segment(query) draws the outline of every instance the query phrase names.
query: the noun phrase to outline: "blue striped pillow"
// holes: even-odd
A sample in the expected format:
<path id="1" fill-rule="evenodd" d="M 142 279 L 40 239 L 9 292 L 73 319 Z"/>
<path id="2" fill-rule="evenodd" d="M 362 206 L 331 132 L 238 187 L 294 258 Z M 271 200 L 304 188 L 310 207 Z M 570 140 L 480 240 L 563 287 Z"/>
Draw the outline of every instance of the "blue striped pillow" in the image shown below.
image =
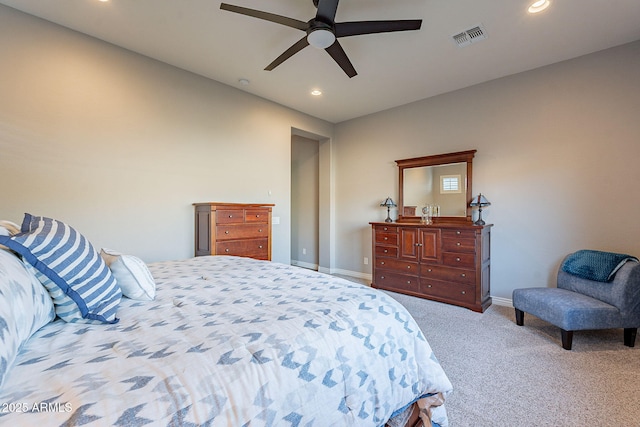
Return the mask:
<path id="1" fill-rule="evenodd" d="M 54 302 L 56 314 L 66 322 L 92 322 L 117 323 L 116 311 L 122 296 L 121 290 L 104 261 L 88 240 L 74 229 L 63 222 L 53 219 L 25 214 L 20 233 L 12 237 L 0 236 L 0 243 L 5 245 L 22 256 L 28 267 L 32 267 L 36 276 L 47 289 Z"/>

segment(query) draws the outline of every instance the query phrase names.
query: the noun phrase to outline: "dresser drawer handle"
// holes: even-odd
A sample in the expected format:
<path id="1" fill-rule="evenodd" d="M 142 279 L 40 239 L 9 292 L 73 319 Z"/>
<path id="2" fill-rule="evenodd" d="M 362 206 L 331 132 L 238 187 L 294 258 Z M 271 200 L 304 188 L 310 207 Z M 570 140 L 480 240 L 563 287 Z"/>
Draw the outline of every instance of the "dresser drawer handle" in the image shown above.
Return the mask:
<path id="1" fill-rule="evenodd" d="M 460 231 L 456 231 L 456 234 L 459 235 L 462 233 Z"/>
<path id="2" fill-rule="evenodd" d="M 385 276 L 381 276 L 381 279 L 385 279 Z"/>
<path id="3" fill-rule="evenodd" d="M 466 294 L 466 291 L 461 291 L 461 294 L 464 294 L 462 295 Z"/>
<path id="4" fill-rule="evenodd" d="M 467 274 L 463 273 L 459 276 L 464 277 L 466 277 L 466 275 Z"/>
<path id="5" fill-rule="evenodd" d="M 411 266 L 409 265 L 408 264 L 407 269 L 411 269 Z"/>
<path id="6" fill-rule="evenodd" d="M 227 248 L 226 250 L 225 248 L 225 252 L 227 252 L 227 253 L 231 251 Z"/>
<path id="7" fill-rule="evenodd" d="M 233 214 L 232 216 L 231 214 L 227 217 L 232 218 L 233 218 Z"/>
<path id="8" fill-rule="evenodd" d="M 415 246 L 420 247 L 424 245 L 420 243 L 416 243 Z"/>
<path id="9" fill-rule="evenodd" d="M 411 281 L 409 280 L 408 279 L 407 284 L 411 284 Z"/>
<path id="10" fill-rule="evenodd" d="M 225 234 L 229 234 L 229 233 L 228 229 L 226 232 L 225 230 Z"/>
<path id="11" fill-rule="evenodd" d="M 380 264 L 383 265 L 386 263 L 383 261 L 381 261 Z"/>
<path id="12" fill-rule="evenodd" d="M 384 237 L 384 240 L 388 240 L 388 237 Z"/>
<path id="13" fill-rule="evenodd" d="M 457 262 L 460 262 L 461 260 L 458 256 L 456 259 Z"/>
<path id="14" fill-rule="evenodd" d="M 257 214 L 255 215 L 257 219 L 258 218 L 260 217 L 260 214 Z"/>
<path id="15" fill-rule="evenodd" d="M 430 284 L 427 285 L 428 288 L 432 288 L 432 285 Z"/>
<path id="16" fill-rule="evenodd" d="M 258 231 L 259 233 L 263 233 L 261 232 L 264 230 L 260 229 Z"/>
<path id="17" fill-rule="evenodd" d="M 383 252 L 385 253 L 388 253 L 388 250 L 386 249 L 385 248 Z"/>
<path id="18" fill-rule="evenodd" d="M 383 230 L 386 231 L 389 229 L 386 227 L 384 227 Z"/>
<path id="19" fill-rule="evenodd" d="M 261 245 L 259 245 L 259 249 L 262 249 L 264 247 Z"/>
<path id="20" fill-rule="evenodd" d="M 456 246 L 461 246 L 461 243 L 460 242 L 456 242 Z"/>

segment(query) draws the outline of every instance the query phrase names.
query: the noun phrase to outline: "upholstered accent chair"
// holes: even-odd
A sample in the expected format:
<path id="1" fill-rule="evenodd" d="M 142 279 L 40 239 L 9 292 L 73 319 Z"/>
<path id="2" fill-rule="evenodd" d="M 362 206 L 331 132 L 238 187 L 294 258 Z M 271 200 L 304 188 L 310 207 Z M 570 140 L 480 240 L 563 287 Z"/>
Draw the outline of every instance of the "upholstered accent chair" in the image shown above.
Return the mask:
<path id="1" fill-rule="evenodd" d="M 512 297 L 517 325 L 523 326 L 525 312 L 537 317 L 556 326 L 561 329 L 562 348 L 572 350 L 573 331 L 624 328 L 624 345 L 634 347 L 637 329 L 640 325 L 640 265 L 635 257 L 623 257 L 607 279 L 593 280 L 565 271 L 571 257 L 575 256 L 579 251 L 567 256 L 557 274 L 557 288 L 534 288 L 514 289 Z"/>

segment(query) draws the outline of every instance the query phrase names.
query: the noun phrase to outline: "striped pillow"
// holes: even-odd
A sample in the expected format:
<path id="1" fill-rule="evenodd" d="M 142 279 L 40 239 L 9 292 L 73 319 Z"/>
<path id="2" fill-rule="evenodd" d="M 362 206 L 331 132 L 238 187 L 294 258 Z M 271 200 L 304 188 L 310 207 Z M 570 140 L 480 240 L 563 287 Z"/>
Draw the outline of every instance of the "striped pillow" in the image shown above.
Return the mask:
<path id="1" fill-rule="evenodd" d="M 25 214 L 20 233 L 12 237 L 0 236 L 0 242 L 21 255 L 26 262 L 27 266 L 33 269 L 36 276 L 47 289 L 54 302 L 56 314 L 67 322 L 89 322 L 117 323 L 116 311 L 122 295 L 121 290 L 104 261 L 88 240 L 74 229 L 63 222 L 53 219 Z"/>

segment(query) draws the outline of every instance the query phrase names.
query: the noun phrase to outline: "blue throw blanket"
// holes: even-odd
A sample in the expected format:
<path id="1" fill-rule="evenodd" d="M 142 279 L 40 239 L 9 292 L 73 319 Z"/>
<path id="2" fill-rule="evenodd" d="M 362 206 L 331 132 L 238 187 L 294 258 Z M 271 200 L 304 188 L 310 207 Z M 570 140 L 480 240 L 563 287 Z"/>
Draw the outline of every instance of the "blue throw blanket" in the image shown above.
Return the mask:
<path id="1" fill-rule="evenodd" d="M 604 282 L 607 282 L 612 280 L 616 272 L 625 262 L 630 261 L 638 262 L 638 258 L 630 255 L 591 250 L 580 250 L 567 257 L 562 266 L 562 270 L 568 273 L 585 279 Z"/>

